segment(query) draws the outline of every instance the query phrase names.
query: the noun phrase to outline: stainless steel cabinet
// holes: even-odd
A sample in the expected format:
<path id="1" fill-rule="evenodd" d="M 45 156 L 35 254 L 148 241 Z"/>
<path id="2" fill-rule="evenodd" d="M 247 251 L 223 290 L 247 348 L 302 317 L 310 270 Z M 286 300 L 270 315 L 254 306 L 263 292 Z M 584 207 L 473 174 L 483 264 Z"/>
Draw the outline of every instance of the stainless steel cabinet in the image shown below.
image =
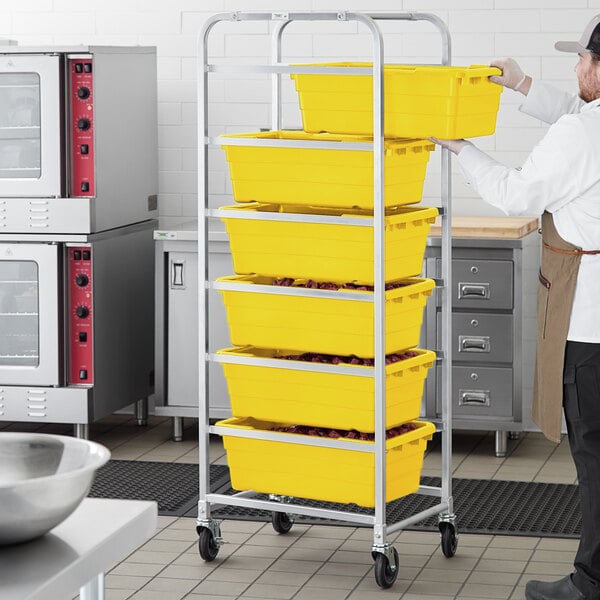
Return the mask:
<path id="1" fill-rule="evenodd" d="M 164 228 L 162 222 L 155 234 L 156 271 L 155 286 L 156 304 L 155 357 L 155 414 L 173 417 L 173 439 L 182 440 L 183 417 L 198 418 L 198 274 L 197 229 L 196 220 Z M 231 416 L 228 393 L 221 365 L 211 362 L 210 367 L 209 413 L 211 418 L 225 418 Z M 214 232 L 209 235 L 209 267 L 212 278 L 231 274 L 233 270 L 228 241 L 224 233 Z M 225 314 L 220 297 L 214 293 L 209 304 L 211 352 L 230 346 L 229 336 Z"/>
<path id="2" fill-rule="evenodd" d="M 515 220 L 515 227 L 510 227 L 511 219 L 501 219 L 503 237 L 480 237 L 478 228 L 462 232 L 465 237 L 453 237 L 452 288 L 450 292 L 453 313 L 452 324 L 453 359 L 452 364 L 453 429 L 489 430 L 496 432 L 496 455 L 505 455 L 507 433 L 536 429 L 530 419 L 536 344 L 536 298 L 540 243 L 536 221 L 532 220 L 523 228 L 524 219 Z M 428 303 L 423 331 L 425 348 L 441 348 L 440 294 L 438 289 L 437 301 Z M 439 366 L 427 379 L 423 411 L 428 418 L 438 418 L 441 413 Z M 434 279 L 440 277 L 440 237 L 429 237 L 425 258 L 425 275 Z M 493 235 L 493 217 L 485 220 L 487 235 Z M 462 219 L 455 218 L 459 226 Z"/>

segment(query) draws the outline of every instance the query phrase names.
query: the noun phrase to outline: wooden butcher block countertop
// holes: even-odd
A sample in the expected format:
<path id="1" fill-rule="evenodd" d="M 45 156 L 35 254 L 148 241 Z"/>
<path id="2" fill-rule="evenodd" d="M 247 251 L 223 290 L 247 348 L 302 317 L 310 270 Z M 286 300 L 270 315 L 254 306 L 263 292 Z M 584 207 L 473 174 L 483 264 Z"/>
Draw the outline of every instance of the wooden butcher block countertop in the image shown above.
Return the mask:
<path id="1" fill-rule="evenodd" d="M 452 218 L 452 237 L 481 238 L 494 238 L 517 239 L 521 238 L 538 229 L 538 219 L 530 217 L 477 217 L 457 216 Z M 430 229 L 430 236 L 441 236 L 441 219 L 439 216 Z"/>

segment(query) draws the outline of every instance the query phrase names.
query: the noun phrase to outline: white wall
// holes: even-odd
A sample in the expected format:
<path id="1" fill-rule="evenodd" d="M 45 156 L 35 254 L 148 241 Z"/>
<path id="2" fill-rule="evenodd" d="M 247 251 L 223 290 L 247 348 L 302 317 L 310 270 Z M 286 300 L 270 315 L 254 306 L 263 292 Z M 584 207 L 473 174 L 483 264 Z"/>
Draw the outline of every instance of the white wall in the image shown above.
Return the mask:
<path id="1" fill-rule="evenodd" d="M 19 44 L 137 44 L 157 46 L 158 58 L 160 216 L 197 216 L 196 35 L 208 16 L 216 12 L 259 10 L 294 10 L 415 11 L 435 13 L 446 22 L 452 34 L 453 64 L 486 64 L 495 56 L 514 56 L 533 77 L 540 77 L 575 93 L 574 56 L 554 51 L 554 42 L 559 39 L 577 39 L 588 20 L 600 10 L 600 0 L 342 0 L 274 0 L 270 2 L 242 0 L 3 0 L 0 6 L 0 36 L 18 40 Z M 210 135 L 269 127 L 270 83 L 264 76 L 210 75 Z M 370 39 L 363 28 L 353 23 L 296 23 L 289 28 L 283 48 L 285 62 L 330 59 L 369 59 Z M 507 90 L 502 97 L 496 134 L 476 141 L 480 146 L 507 165 L 519 166 L 546 129 L 542 124 L 517 112 L 520 95 Z M 210 52 L 215 61 L 244 62 L 264 62 L 270 51 L 268 27 L 264 22 L 219 24 L 210 35 Z M 440 54 L 439 35 L 426 23 L 383 25 L 386 32 L 386 57 L 391 62 L 438 62 Z M 220 149 L 211 150 L 210 172 L 211 205 L 231 204 L 228 170 Z M 455 214 L 499 214 L 467 191 L 458 172 L 454 178 Z M 439 166 L 437 156 L 431 159 L 425 189 L 424 204 L 438 205 L 439 187 Z M 285 127 L 301 126 L 292 84 L 285 85 Z"/>

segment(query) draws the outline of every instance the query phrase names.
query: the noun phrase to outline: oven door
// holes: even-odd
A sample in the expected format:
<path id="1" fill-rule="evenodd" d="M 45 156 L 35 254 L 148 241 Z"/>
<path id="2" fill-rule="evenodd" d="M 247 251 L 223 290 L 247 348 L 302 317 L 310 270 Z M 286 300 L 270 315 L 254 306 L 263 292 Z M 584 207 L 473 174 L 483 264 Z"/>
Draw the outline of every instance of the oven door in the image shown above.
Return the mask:
<path id="1" fill-rule="evenodd" d="M 60 57 L 56 55 L 35 55 L 1 54 L 0 59 L 0 197 L 61 197 L 61 96 Z"/>
<path id="2" fill-rule="evenodd" d="M 60 359 L 59 344 L 59 275 L 58 262 L 60 245 L 43 243 L 0 243 L 0 385 L 55 386 L 60 383 L 59 370 Z"/>

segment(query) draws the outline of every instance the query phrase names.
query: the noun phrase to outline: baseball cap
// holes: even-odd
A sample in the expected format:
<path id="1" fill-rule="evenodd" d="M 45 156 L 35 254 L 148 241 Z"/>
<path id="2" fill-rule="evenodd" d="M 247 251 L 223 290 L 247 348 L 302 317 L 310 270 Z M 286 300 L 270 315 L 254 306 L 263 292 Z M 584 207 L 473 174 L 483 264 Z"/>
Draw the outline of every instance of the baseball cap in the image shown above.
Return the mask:
<path id="1" fill-rule="evenodd" d="M 555 43 L 555 49 L 560 51 L 567 52 L 581 53 L 582 52 L 593 52 L 596 54 L 600 54 L 600 15 L 596 15 L 588 24 L 583 32 L 579 41 L 560 41 Z"/>

